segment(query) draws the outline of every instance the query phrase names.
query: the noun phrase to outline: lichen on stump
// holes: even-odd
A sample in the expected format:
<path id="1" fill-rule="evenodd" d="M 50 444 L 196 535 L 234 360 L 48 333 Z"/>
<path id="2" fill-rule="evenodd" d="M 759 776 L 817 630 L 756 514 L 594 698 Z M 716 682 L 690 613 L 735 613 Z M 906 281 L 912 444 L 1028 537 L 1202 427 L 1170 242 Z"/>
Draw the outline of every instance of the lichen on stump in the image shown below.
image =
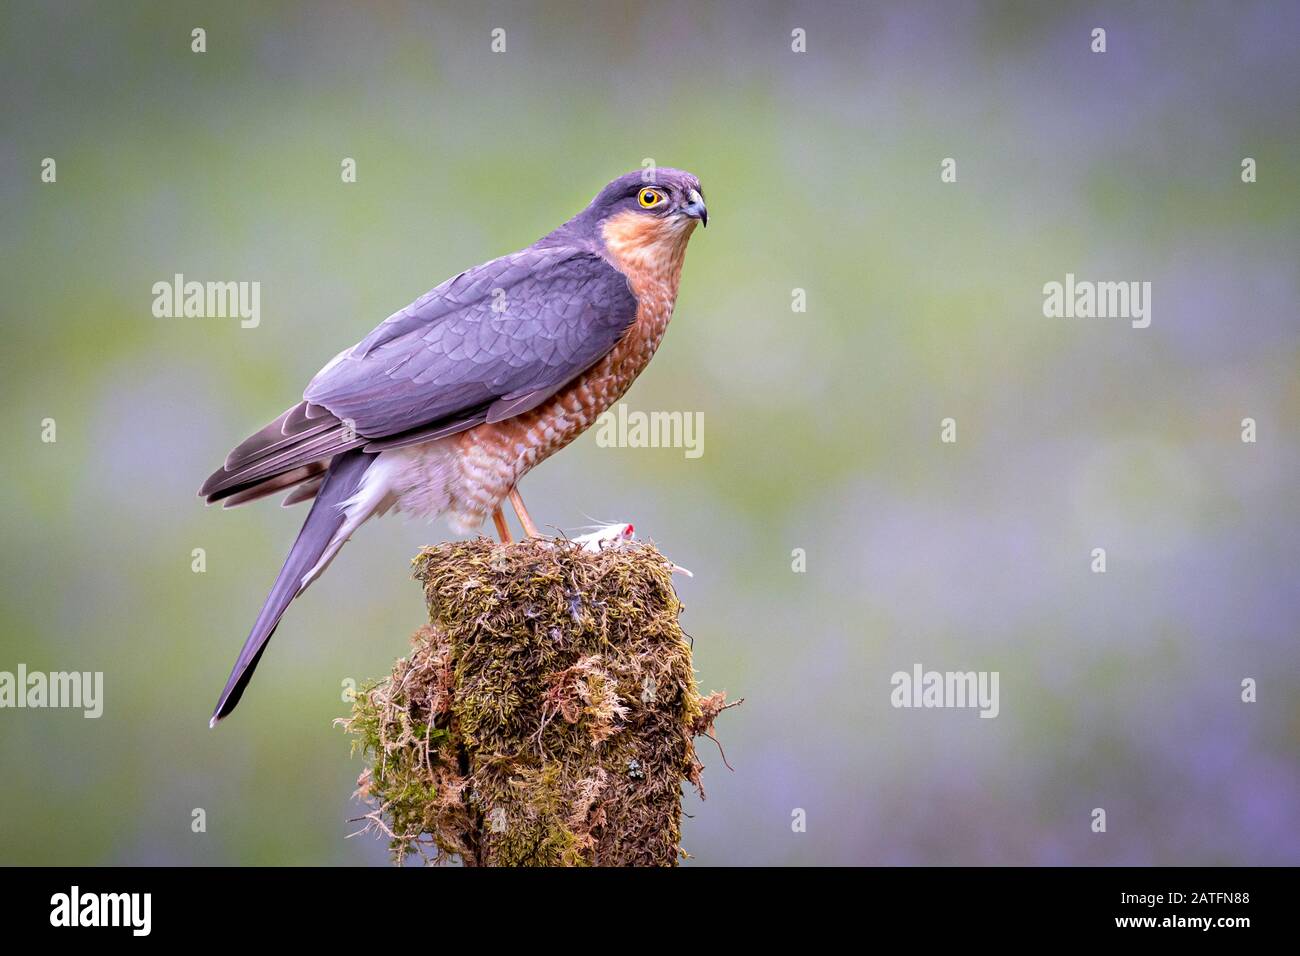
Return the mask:
<path id="1" fill-rule="evenodd" d="M 672 865 L 679 860 L 682 783 L 701 784 L 694 737 L 712 733 L 713 720 L 728 705 L 722 692 L 701 698 L 694 677 L 690 645 L 678 622 L 682 608 L 672 584 L 672 565 L 650 544 L 639 543 L 592 553 L 565 542 L 526 541 L 506 545 L 481 539 L 429 547 L 414 560 L 415 576 L 424 584 L 431 622 L 413 635 L 411 656 L 397 660 L 392 676 L 361 689 L 345 725 L 374 764 L 360 775 L 358 794 L 370 803 L 367 826 L 387 834 L 396 863 L 415 852 L 434 862 L 458 857 L 468 865 Z"/>

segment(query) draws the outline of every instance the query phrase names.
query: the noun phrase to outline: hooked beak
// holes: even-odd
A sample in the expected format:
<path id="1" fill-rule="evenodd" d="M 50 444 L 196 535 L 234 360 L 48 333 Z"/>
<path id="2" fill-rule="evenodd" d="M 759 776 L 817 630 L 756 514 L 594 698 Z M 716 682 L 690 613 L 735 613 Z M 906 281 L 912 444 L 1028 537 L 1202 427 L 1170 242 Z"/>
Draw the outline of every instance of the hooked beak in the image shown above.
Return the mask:
<path id="1" fill-rule="evenodd" d="M 697 190 L 691 189 L 688 194 L 689 203 L 681 207 L 682 213 L 692 218 L 698 219 L 704 227 L 707 227 L 708 212 L 702 196 Z"/>

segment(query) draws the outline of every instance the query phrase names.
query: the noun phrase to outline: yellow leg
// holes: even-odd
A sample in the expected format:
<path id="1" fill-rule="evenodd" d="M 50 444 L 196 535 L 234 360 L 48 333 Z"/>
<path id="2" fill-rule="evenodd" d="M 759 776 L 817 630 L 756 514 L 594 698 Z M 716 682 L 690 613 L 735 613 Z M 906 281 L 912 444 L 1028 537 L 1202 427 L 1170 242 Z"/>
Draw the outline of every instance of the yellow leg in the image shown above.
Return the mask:
<path id="1" fill-rule="evenodd" d="M 498 535 L 503 543 L 511 543 L 513 540 L 501 507 L 498 505 L 493 512 L 493 518 Z"/>
<path id="2" fill-rule="evenodd" d="M 509 494 L 509 499 L 527 536 L 531 538 L 538 538 L 542 536 L 526 509 L 517 488 L 512 488 Z"/>

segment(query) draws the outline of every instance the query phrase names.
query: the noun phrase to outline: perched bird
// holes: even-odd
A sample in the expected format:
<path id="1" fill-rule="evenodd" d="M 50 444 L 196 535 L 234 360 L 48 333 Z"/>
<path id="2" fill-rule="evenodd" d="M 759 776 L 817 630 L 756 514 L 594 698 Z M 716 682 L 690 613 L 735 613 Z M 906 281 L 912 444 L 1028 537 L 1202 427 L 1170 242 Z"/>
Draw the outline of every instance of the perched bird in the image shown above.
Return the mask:
<path id="1" fill-rule="evenodd" d="M 529 247 L 473 268 L 441 284 L 383 322 L 357 345 L 340 353 L 311 380 L 301 401 L 236 447 L 198 492 L 210 503 L 240 504 L 287 489 L 286 505 L 315 498 L 309 514 L 248 636 L 214 710 L 211 726 L 233 711 L 288 604 L 319 576 L 360 524 L 391 509 L 430 518 L 442 515 L 457 534 L 475 529 L 490 513 L 503 540 L 511 540 L 500 503 L 508 496 L 528 536 L 539 536 L 515 486 L 532 467 L 571 442 L 622 396 L 655 354 L 674 308 L 686 246 L 697 222 L 707 225 L 707 211 L 698 178 L 682 170 L 660 168 L 626 174 L 609 183 L 583 211 Z"/>

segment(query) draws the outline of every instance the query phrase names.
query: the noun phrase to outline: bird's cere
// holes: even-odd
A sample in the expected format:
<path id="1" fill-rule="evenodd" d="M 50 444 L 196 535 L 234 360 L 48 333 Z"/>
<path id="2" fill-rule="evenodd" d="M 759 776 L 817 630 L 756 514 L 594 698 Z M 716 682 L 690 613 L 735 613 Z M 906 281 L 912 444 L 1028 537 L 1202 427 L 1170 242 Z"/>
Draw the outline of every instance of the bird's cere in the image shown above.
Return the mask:
<path id="1" fill-rule="evenodd" d="M 700 220 L 703 226 L 707 227 L 708 217 L 707 209 L 702 196 L 698 190 L 691 188 L 687 193 L 688 203 L 681 208 L 683 213 L 689 217 Z"/>

